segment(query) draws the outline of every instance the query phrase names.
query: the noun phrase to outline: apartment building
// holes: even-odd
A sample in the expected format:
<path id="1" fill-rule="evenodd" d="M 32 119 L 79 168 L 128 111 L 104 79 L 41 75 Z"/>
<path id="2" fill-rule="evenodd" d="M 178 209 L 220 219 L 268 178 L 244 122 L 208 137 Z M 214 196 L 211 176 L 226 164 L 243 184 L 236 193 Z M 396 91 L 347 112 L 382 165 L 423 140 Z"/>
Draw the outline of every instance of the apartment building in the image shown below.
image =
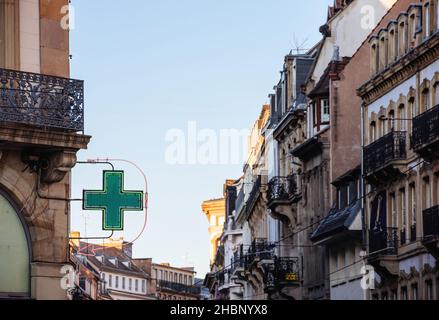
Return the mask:
<path id="1" fill-rule="evenodd" d="M 154 263 L 152 266 L 152 276 L 156 289 L 156 296 L 158 300 L 201 300 L 201 289 L 200 285 L 195 283 L 195 277 L 196 273 L 194 268 L 180 268 L 174 267 L 167 263 L 158 264 Z"/>
<path id="2" fill-rule="evenodd" d="M 69 46 L 69 30 L 61 22 L 65 15 L 63 7 L 69 4 L 69 0 L 1 0 L 0 5 L 0 135 L 1 144 L 0 153 L 0 214 L 2 221 L 0 228 L 0 298 L 47 299 L 64 300 L 68 298 L 67 292 L 61 288 L 62 268 L 69 263 L 69 225 L 70 209 L 67 200 L 71 195 L 70 172 L 76 163 L 76 153 L 82 149 L 86 149 L 91 137 L 84 135 L 84 81 L 70 79 Z"/>

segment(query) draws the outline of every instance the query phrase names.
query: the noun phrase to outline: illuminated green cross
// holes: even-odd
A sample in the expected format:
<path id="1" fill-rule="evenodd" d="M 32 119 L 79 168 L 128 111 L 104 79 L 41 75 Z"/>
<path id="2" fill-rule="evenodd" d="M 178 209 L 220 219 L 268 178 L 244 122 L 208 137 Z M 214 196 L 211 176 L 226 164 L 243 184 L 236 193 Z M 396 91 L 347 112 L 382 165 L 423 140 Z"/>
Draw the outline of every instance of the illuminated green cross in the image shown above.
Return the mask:
<path id="1" fill-rule="evenodd" d="M 143 191 L 124 191 L 124 171 L 104 171 L 103 180 L 103 190 L 99 191 L 84 190 L 83 201 L 83 210 L 94 210 L 103 212 L 103 230 L 114 231 L 122 231 L 124 228 L 124 211 L 143 211 Z"/>

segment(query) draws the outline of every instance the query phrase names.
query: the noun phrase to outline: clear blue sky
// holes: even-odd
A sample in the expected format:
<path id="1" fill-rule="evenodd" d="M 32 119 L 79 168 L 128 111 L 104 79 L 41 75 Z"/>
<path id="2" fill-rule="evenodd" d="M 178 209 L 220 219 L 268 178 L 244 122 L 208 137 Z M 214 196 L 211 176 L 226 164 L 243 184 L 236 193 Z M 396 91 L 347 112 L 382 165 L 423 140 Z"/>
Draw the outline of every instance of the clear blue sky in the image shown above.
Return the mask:
<path id="1" fill-rule="evenodd" d="M 201 278 L 209 269 L 209 249 L 208 224 L 200 209 L 201 201 L 222 196 L 222 186 L 226 178 L 239 178 L 243 165 L 217 166 L 169 166 L 164 159 L 166 146 L 165 135 L 168 130 L 174 128 L 186 129 L 188 121 L 197 121 L 199 127 L 217 130 L 231 128 L 242 129 L 249 128 L 255 120 L 279 76 L 284 56 L 293 47 L 294 35 L 299 41 L 308 38 L 307 48 L 320 40 L 319 28 L 325 21 L 328 6 L 333 0 L 298 1 L 294 0 L 203 0 L 169 1 L 131 0 L 127 1 L 73 0 L 76 11 L 75 30 L 71 31 L 72 77 L 85 80 L 86 133 L 93 136 L 89 149 L 78 154 L 80 160 L 99 157 L 123 158 L 136 162 L 145 170 L 149 180 L 150 205 L 148 229 L 134 245 L 135 257 L 152 257 L 155 262 L 169 262 L 177 266 L 194 265 Z M 101 170 L 107 167 L 78 166 L 73 173 L 73 196 L 81 197 L 82 189 L 100 189 L 102 181 Z M 85 214 L 77 203 L 72 208 L 72 228 L 90 236 L 101 236 L 101 214 L 94 212 Z M 144 219 L 138 212 L 126 214 L 125 232 L 116 234 L 130 240 L 137 236 Z M 136 171 L 124 164 L 117 167 L 126 170 L 126 189 L 138 189 L 143 187 L 143 180 Z"/>

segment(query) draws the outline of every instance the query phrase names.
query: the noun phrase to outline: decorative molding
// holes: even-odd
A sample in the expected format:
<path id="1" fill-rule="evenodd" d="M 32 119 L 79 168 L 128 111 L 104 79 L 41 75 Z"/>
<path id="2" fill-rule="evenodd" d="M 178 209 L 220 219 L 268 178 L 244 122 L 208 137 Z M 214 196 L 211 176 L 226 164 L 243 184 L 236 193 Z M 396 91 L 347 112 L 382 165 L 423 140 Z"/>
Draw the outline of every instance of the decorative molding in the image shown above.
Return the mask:
<path id="1" fill-rule="evenodd" d="M 357 93 L 363 100 L 364 104 L 369 105 L 402 83 L 415 75 L 419 71 L 424 69 L 438 59 L 439 55 L 439 32 L 437 32 L 419 46 L 413 49 L 395 63 L 357 89 Z"/>

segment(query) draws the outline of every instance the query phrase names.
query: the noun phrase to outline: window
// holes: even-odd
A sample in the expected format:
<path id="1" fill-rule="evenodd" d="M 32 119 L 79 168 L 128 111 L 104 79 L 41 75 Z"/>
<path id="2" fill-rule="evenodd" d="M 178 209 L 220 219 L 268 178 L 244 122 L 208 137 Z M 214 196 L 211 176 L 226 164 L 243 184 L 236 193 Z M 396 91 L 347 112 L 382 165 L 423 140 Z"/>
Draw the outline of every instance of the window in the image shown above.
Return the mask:
<path id="1" fill-rule="evenodd" d="M 390 201 L 389 205 L 390 205 L 389 211 L 391 215 L 391 224 L 393 228 L 397 227 L 397 219 L 396 202 L 396 198 L 395 193 L 391 193 L 393 194 L 390 194 Z"/>
<path id="2" fill-rule="evenodd" d="M 411 286 L 412 294 L 412 300 L 419 300 L 418 289 L 418 284 L 416 283 Z"/>
<path id="3" fill-rule="evenodd" d="M 119 286 L 119 276 L 116 276 L 115 279 L 115 287 L 118 288 Z"/>
<path id="4" fill-rule="evenodd" d="M 430 8 L 431 10 L 430 3 L 426 3 L 424 7 L 424 33 L 425 37 L 429 37 L 430 35 L 430 27 L 431 13 Z"/>
<path id="5" fill-rule="evenodd" d="M 432 197 L 432 193 L 430 179 L 429 177 L 425 177 L 424 179 L 423 198 L 424 198 L 423 209 L 424 210 L 431 208 L 433 206 Z"/>
<path id="6" fill-rule="evenodd" d="M 397 48 L 396 43 L 396 37 L 395 30 L 391 30 L 389 33 L 389 62 L 392 62 L 396 60 L 396 52 Z"/>
<path id="7" fill-rule="evenodd" d="M 184 277 L 184 284 L 187 285 L 188 285 L 188 279 L 186 274 Z"/>
<path id="8" fill-rule="evenodd" d="M 126 287 L 126 278 L 124 277 L 122 277 L 122 289 L 125 289 Z"/>
<path id="9" fill-rule="evenodd" d="M 407 45 L 406 38 L 407 40 L 406 27 L 406 26 L 404 22 L 401 22 L 399 26 L 399 33 L 398 31 L 399 38 L 399 42 L 398 40 L 399 46 L 399 55 L 400 57 L 404 55 L 406 51 Z"/>
<path id="10" fill-rule="evenodd" d="M 435 105 L 439 105 L 439 84 L 436 84 L 434 87 L 434 92 L 435 92 L 434 96 L 435 100 L 434 103 Z M 439 21 L 439 18 L 438 19 Z"/>
<path id="11" fill-rule="evenodd" d="M 322 100 L 321 101 L 321 109 L 322 119 L 322 123 L 329 123 L 330 121 L 330 110 L 329 99 L 324 99 Z"/>
<path id="12" fill-rule="evenodd" d="M 30 269 L 29 252 L 29 245 L 24 226 L 16 209 L 7 198 L 0 194 L 0 215 L 1 219 L 0 230 L 0 273 L 1 277 L 0 284 L 0 297 L 2 293 L 12 294 L 16 296 L 29 296 Z"/>
<path id="13" fill-rule="evenodd" d="M 383 36 L 380 38 L 379 51 L 379 66 L 380 70 L 382 70 L 386 68 L 387 64 L 387 51 L 388 47 L 386 38 L 387 37 Z"/>
<path id="14" fill-rule="evenodd" d="M 102 281 L 105 282 L 106 278 L 106 277 L 105 273 L 102 273 Z"/>
<path id="15" fill-rule="evenodd" d="M 430 93 L 428 89 L 425 89 L 422 93 L 422 112 L 428 111 L 430 108 Z"/>
<path id="16" fill-rule="evenodd" d="M 432 280 L 427 280 L 425 283 L 425 287 L 426 291 L 425 296 L 426 300 L 434 300 L 433 284 Z"/>
<path id="17" fill-rule="evenodd" d="M 146 280 L 142 280 L 142 292 L 145 293 L 146 293 Z"/>
<path id="18" fill-rule="evenodd" d="M 439 1 L 436 1 L 436 28 L 439 29 Z"/>
<path id="19" fill-rule="evenodd" d="M 373 143 L 376 139 L 377 138 L 376 133 L 376 122 L 373 121 L 370 125 L 370 143 Z"/>
<path id="20" fill-rule="evenodd" d="M 376 44 L 372 44 L 371 49 L 371 69 L 372 75 L 376 74 L 378 71 L 378 53 L 377 46 Z"/>
<path id="21" fill-rule="evenodd" d="M 416 30 L 416 18 L 415 14 L 412 14 L 409 19 L 409 26 L 408 24 L 409 30 L 409 34 L 408 32 L 409 38 L 409 47 L 411 48 L 414 46 Z"/>
<path id="22" fill-rule="evenodd" d="M 398 298 L 397 290 L 392 290 L 391 293 L 391 300 L 392 300 L 396 301 Z"/>
<path id="23" fill-rule="evenodd" d="M 112 287 L 112 275 L 109 275 L 109 287 Z"/>
<path id="24" fill-rule="evenodd" d="M 412 118 L 416 117 L 418 114 L 418 113 L 414 99 L 410 99 L 409 102 L 409 107 L 411 111 Z"/>
<path id="25" fill-rule="evenodd" d="M 401 220 L 402 224 L 401 227 L 402 229 L 406 229 L 408 220 L 407 217 L 406 202 L 406 198 L 405 189 L 401 189 L 400 194 L 400 204 Z"/>
<path id="26" fill-rule="evenodd" d="M 401 288 L 401 300 L 408 300 L 408 290 L 406 286 L 405 286 Z"/>
<path id="27" fill-rule="evenodd" d="M 411 184 L 413 185 L 410 185 L 410 199 L 409 197 L 410 205 L 410 212 L 411 222 L 411 226 L 415 226 L 416 224 L 416 191 L 415 184 Z"/>
<path id="28" fill-rule="evenodd" d="M 138 284 L 139 286 L 138 280 L 137 278 L 135 281 L 135 291 L 138 292 L 139 288 L 139 287 Z"/>
<path id="29" fill-rule="evenodd" d="M 132 280 L 130 277 L 129 282 L 129 290 L 132 291 Z"/>
<path id="30" fill-rule="evenodd" d="M 388 124 L 389 130 L 387 131 L 391 132 L 395 130 L 395 114 L 394 110 L 392 110 L 389 112 L 388 119 Z"/>
<path id="31" fill-rule="evenodd" d="M 406 131 L 407 129 L 407 121 L 406 117 L 407 117 L 405 105 L 403 104 L 402 103 L 399 107 L 399 130 L 402 131 Z"/>

